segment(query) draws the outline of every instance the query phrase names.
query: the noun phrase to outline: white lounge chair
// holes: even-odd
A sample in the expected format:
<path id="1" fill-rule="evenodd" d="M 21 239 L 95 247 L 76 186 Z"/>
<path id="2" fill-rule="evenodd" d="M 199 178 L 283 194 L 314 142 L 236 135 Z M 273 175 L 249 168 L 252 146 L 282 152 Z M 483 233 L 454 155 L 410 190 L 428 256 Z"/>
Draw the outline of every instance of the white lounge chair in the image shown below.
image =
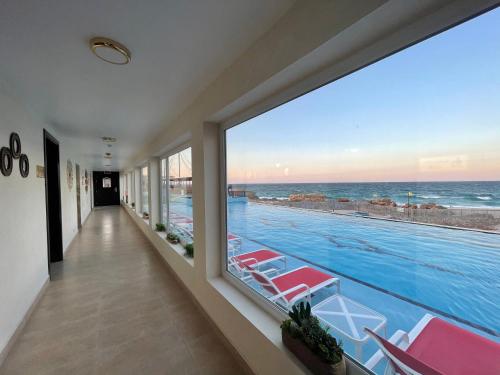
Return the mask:
<path id="1" fill-rule="evenodd" d="M 380 349 L 364 365 L 369 369 L 373 369 L 384 356 L 389 361 L 384 374 L 417 375 L 470 375 L 474 374 L 489 375 L 500 375 L 500 344 L 492 341 L 427 313 L 408 334 L 400 329 L 388 340 L 381 337 L 369 329 L 364 329 L 375 341 Z"/>
<path id="2" fill-rule="evenodd" d="M 270 301 L 283 304 L 286 309 L 290 309 L 295 303 L 304 298 L 311 303 L 311 297 L 313 293 L 332 284 L 336 284 L 338 293 L 340 288 L 340 283 L 339 279 L 308 266 L 304 266 L 294 270 L 273 277 L 269 277 L 266 272 L 260 272 L 248 264 L 243 264 L 247 271 L 262 287 L 266 291 L 270 294 L 269 299 Z"/>
<path id="3" fill-rule="evenodd" d="M 286 257 L 274 251 L 267 249 L 261 249 L 237 255 L 230 256 L 228 264 L 229 268 L 237 275 L 241 278 L 244 279 L 250 278 L 252 276 L 245 276 L 247 273 L 247 269 L 244 265 L 248 265 L 255 269 L 260 270 L 260 267 L 269 263 L 277 261 L 282 261 L 284 265 L 282 269 L 286 269 Z"/>

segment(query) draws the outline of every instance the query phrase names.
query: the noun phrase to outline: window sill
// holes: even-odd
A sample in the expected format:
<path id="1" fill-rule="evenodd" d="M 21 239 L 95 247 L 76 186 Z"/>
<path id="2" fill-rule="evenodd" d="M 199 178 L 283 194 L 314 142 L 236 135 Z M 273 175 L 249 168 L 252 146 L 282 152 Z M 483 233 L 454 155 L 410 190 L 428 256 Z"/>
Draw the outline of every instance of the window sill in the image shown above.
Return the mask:
<path id="1" fill-rule="evenodd" d="M 282 339 L 280 326 L 282 321 L 288 317 L 279 318 L 265 309 L 244 293 L 223 276 L 219 276 L 208 279 L 209 285 L 219 294 L 261 333 L 280 352 L 286 356 L 287 360 L 292 362 L 305 373 L 310 373 L 305 367 L 283 344 Z M 350 358 L 348 354 L 345 356 L 347 368 L 347 374 L 352 375 L 375 375 Z"/>
<path id="2" fill-rule="evenodd" d="M 173 244 L 167 241 L 166 236 L 166 232 L 160 232 L 154 231 L 154 233 L 164 241 L 167 248 L 168 249 L 172 251 L 177 253 L 179 255 L 192 267 L 194 267 L 194 260 L 193 258 L 189 258 L 185 255 L 185 251 L 184 247 L 180 244 Z"/>

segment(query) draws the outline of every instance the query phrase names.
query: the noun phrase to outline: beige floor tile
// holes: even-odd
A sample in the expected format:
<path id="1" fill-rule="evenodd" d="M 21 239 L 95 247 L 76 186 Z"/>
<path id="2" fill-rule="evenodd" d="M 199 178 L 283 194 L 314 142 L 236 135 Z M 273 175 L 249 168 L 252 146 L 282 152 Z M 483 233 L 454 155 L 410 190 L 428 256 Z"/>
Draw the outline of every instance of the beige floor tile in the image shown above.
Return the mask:
<path id="1" fill-rule="evenodd" d="M 0 370 L 1 375 L 97 375 L 106 374 L 191 375 L 198 374 L 234 375 L 243 374 L 242 369 L 213 332 L 211 327 L 155 252 L 151 245 L 125 212 L 119 208 L 95 209 L 66 254 L 64 262 L 53 265 L 53 280 Z"/>

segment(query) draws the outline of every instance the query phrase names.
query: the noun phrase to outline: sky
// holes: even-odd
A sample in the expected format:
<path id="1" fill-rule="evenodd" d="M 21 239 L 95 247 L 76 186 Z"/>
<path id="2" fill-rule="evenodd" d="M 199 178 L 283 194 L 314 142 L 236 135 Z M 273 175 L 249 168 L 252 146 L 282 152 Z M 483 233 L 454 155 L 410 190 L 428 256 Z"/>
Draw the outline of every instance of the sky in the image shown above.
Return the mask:
<path id="1" fill-rule="evenodd" d="M 192 177 L 192 169 L 191 150 L 191 146 L 169 157 L 169 175 L 171 178 L 188 177 Z"/>
<path id="2" fill-rule="evenodd" d="M 228 183 L 267 183 L 407 181 L 471 181 L 500 180 L 500 9 L 496 9 L 387 58 L 230 129 L 226 132 Z"/>

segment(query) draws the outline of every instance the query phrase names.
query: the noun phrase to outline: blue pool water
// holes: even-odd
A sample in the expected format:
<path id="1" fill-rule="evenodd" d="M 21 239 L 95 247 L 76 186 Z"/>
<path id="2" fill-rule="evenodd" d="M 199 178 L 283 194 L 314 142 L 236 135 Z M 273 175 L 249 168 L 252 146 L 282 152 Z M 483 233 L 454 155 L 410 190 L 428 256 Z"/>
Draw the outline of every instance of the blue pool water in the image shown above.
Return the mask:
<path id="1" fill-rule="evenodd" d="M 401 328 L 409 329 L 427 312 L 442 316 L 458 324 L 497 341 L 500 336 L 500 235 L 338 215 L 250 203 L 228 205 L 228 225 L 230 231 L 242 237 L 244 250 L 251 250 L 261 247 L 265 247 L 281 251 L 299 265 L 304 262 L 339 276 L 341 280 L 343 293 L 388 316 L 389 331 Z"/>

